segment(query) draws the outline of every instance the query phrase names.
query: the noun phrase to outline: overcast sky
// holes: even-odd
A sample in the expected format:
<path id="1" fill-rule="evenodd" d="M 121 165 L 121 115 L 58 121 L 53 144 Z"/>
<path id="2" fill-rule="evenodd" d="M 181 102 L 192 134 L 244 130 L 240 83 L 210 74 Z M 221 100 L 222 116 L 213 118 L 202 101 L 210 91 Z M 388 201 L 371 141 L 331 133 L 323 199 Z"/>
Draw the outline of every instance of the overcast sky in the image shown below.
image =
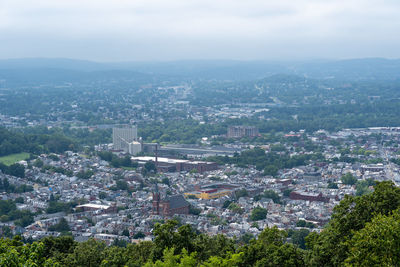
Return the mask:
<path id="1" fill-rule="evenodd" d="M 379 57 L 400 58 L 400 0 L 151 0 L 0 0 L 0 58 L 37 57 L 60 57 L 86 59 L 100 61 L 173 60 L 190 59 L 290 60 L 299 59 Z"/>

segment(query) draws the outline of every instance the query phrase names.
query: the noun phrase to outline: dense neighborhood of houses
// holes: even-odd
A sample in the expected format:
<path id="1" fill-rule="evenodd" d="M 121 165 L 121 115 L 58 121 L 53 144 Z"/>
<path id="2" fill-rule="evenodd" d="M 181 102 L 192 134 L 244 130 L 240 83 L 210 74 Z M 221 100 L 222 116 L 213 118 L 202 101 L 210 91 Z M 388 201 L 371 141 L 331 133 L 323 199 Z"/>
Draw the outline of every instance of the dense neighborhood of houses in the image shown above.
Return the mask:
<path id="1" fill-rule="evenodd" d="M 152 230 L 155 224 L 170 219 L 175 219 L 184 224 L 190 224 L 193 228 L 211 235 L 222 233 L 232 237 L 239 237 L 246 233 L 256 236 L 266 227 L 276 226 L 282 229 L 297 229 L 304 226 L 298 223 L 304 221 L 312 231 L 320 231 L 329 220 L 333 208 L 346 195 L 362 194 L 356 182 L 391 180 L 395 183 L 399 182 L 398 166 L 389 159 L 398 157 L 398 143 L 400 132 L 398 128 L 371 128 L 369 129 L 350 129 L 332 133 L 320 131 L 311 134 L 299 133 L 288 133 L 285 138 L 304 136 L 314 145 L 321 147 L 323 159 L 311 160 L 308 165 L 279 170 L 275 176 L 266 175 L 254 166 L 239 167 L 234 164 L 218 165 L 197 160 L 161 159 L 149 156 L 131 157 L 132 162 L 138 162 L 137 168 L 115 168 L 94 153 L 88 154 L 69 152 L 62 154 L 43 154 L 32 160 L 20 162 L 26 166 L 25 177 L 21 178 L 0 173 L 0 179 L 7 179 L 9 183 L 15 185 L 26 184 L 32 186 L 33 190 L 20 193 L 1 193 L 0 198 L 4 200 L 24 199 L 17 204 L 18 210 L 28 210 L 35 214 L 33 222 L 24 227 L 15 225 L 13 221 L 1 222 L 1 229 L 8 227 L 15 233 L 21 234 L 26 238 L 37 239 L 46 236 L 59 236 L 63 232 L 54 230 L 54 226 L 67 223 L 68 230 L 76 240 L 83 241 L 92 238 L 103 240 L 109 244 L 118 239 L 136 243 L 140 239 L 153 239 Z M 303 150 L 304 145 L 299 137 L 296 141 L 284 143 L 285 149 L 292 156 L 306 153 L 312 154 L 317 152 Z M 142 171 L 146 166 L 146 162 L 159 162 L 158 170 L 149 174 Z M 254 210 L 259 208 L 266 210 L 266 215 L 256 220 L 253 216 Z M 166 168 L 164 164 L 186 164 L 184 168 Z M 355 182 L 347 183 L 341 178 L 348 174 L 355 178 Z M 265 144 L 262 148 L 269 154 L 274 144 Z M 198 168 L 196 164 L 211 164 L 212 168 Z M 250 145 L 242 144 L 243 149 L 251 149 Z M 364 190 L 372 190 L 372 186 L 367 185 Z M 335 145 L 339 140 L 341 145 Z M 54 170 L 66 170 L 62 172 Z"/>

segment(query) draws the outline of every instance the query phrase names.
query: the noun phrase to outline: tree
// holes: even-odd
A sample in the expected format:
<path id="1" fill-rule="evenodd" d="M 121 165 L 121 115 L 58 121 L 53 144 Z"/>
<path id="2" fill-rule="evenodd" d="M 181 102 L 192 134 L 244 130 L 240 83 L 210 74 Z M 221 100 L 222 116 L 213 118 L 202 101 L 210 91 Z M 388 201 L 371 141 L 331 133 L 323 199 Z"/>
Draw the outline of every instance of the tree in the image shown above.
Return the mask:
<path id="1" fill-rule="evenodd" d="M 376 182 L 371 179 L 366 179 L 368 180 L 357 181 L 356 186 L 356 195 L 359 196 L 366 194 L 371 193 L 371 189 L 369 187 L 375 184 L 375 183 Z"/>
<path id="2" fill-rule="evenodd" d="M 210 267 L 217 266 L 226 267 L 235 266 L 239 266 L 243 260 L 243 257 L 244 253 L 240 252 L 240 253 L 231 254 L 228 256 L 229 257 L 223 258 L 219 256 L 214 256 L 210 257 L 208 261 L 203 264 L 204 267 Z"/>
<path id="3" fill-rule="evenodd" d="M 25 167 L 23 165 L 16 163 L 9 166 L 8 169 L 7 173 L 10 175 L 11 175 L 23 178 L 25 177 Z"/>
<path id="4" fill-rule="evenodd" d="M 44 164 L 42 160 L 40 159 L 36 159 L 34 163 L 33 164 L 34 166 L 39 168 L 43 167 Z"/>
<path id="5" fill-rule="evenodd" d="M 330 189 L 338 189 L 338 185 L 337 184 L 332 182 L 328 182 L 328 184 L 327 188 Z"/>
<path id="6" fill-rule="evenodd" d="M 143 168 L 142 169 L 142 174 L 146 176 L 147 175 L 150 173 L 155 173 L 157 172 L 157 168 L 156 167 L 155 162 L 151 161 L 149 161 L 145 163 Z"/>
<path id="7" fill-rule="evenodd" d="M 100 266 L 101 262 L 102 262 L 103 258 L 102 254 L 106 248 L 106 244 L 104 242 L 100 242 L 93 239 L 89 239 L 88 241 L 82 243 L 78 243 L 78 244 L 74 249 L 74 251 L 70 254 L 68 256 L 65 260 L 65 264 L 69 266 Z"/>
<path id="8" fill-rule="evenodd" d="M 234 203 L 231 203 L 228 207 L 228 209 L 235 213 L 237 213 L 242 214 L 244 211 L 238 204 L 233 202 Z"/>
<path id="9" fill-rule="evenodd" d="M 1 237 L 8 238 L 12 238 L 13 236 L 13 234 L 11 228 L 8 226 L 3 226 L 0 228 L 1 236 Z"/>
<path id="10" fill-rule="evenodd" d="M 20 204 L 24 203 L 24 198 L 22 197 L 18 197 L 15 199 L 15 203 L 22 203 Z"/>
<path id="11" fill-rule="evenodd" d="M 397 266 L 400 261 L 400 242 L 399 244 L 400 236 L 400 214 L 399 210 L 395 210 L 392 215 L 387 215 L 387 216 L 380 214 L 373 218 L 371 222 L 366 223 L 365 227 L 356 233 L 348 243 L 350 251 L 346 260 L 345 261 L 346 265 L 357 266 Z"/>
<path id="12" fill-rule="evenodd" d="M 14 221 L 14 224 L 23 227 L 25 227 L 33 223 L 34 221 L 32 214 L 29 212 L 23 212 L 23 213 L 18 215 L 18 219 Z"/>
<path id="13" fill-rule="evenodd" d="M 33 242 L 35 243 L 25 245 L 20 241 L 21 239 L 18 235 L 11 240 L 9 239 L 0 239 L 0 265 L 3 266 L 53 266 L 54 262 L 50 259 L 46 259 L 44 253 L 44 247 L 43 243 L 39 242 Z"/>
<path id="14" fill-rule="evenodd" d="M 164 177 L 161 182 L 166 185 L 169 186 L 170 186 L 170 182 L 168 178 L 169 177 Z"/>
<path id="15" fill-rule="evenodd" d="M 274 203 L 280 203 L 280 196 L 273 190 L 266 190 L 263 194 L 255 196 L 253 199 L 255 200 L 253 201 L 258 201 L 262 198 L 267 198 L 272 199 Z"/>
<path id="16" fill-rule="evenodd" d="M 47 237 L 42 239 L 41 242 L 43 243 L 44 247 L 44 257 L 49 258 L 54 258 L 54 261 L 58 262 L 62 262 L 68 254 L 72 253 L 74 249 L 77 244 L 73 239 L 73 237 L 69 236 L 62 236 L 57 238 L 53 237 Z"/>
<path id="17" fill-rule="evenodd" d="M 291 230 L 287 233 L 290 233 L 288 234 L 291 239 L 291 242 L 296 245 L 300 247 L 302 249 L 306 249 L 306 243 L 305 238 L 307 237 L 310 232 L 309 230 L 305 229 L 301 229 L 299 230 L 294 230 L 296 231 Z"/>
<path id="18" fill-rule="evenodd" d="M 229 205 L 233 202 L 230 200 L 225 200 L 222 207 L 223 208 L 225 209 L 229 207 Z"/>
<path id="19" fill-rule="evenodd" d="M 201 212 L 201 208 L 196 208 L 192 205 L 190 205 L 189 208 L 189 213 L 193 215 L 199 215 Z"/>
<path id="20" fill-rule="evenodd" d="M 145 238 L 145 234 L 144 233 L 139 231 L 138 233 L 137 231 L 137 233 L 133 235 L 133 239 L 141 239 Z"/>
<path id="21" fill-rule="evenodd" d="M 306 221 L 302 220 L 298 220 L 296 224 L 297 227 L 305 227 L 306 225 Z"/>
<path id="22" fill-rule="evenodd" d="M 137 255 L 130 255 L 128 254 L 131 246 L 133 246 L 124 241 L 125 240 L 121 240 L 115 241 L 118 239 L 116 239 L 111 246 L 107 248 L 103 251 L 102 256 L 103 259 L 100 266 L 102 267 L 109 266 L 127 266 L 127 262 L 132 256 L 134 257 Z M 132 266 L 140 266 L 138 265 L 129 265 Z"/>
<path id="23" fill-rule="evenodd" d="M 341 177 L 342 182 L 347 185 L 352 185 L 356 184 L 357 180 L 356 176 L 355 178 L 351 173 L 347 173 Z"/>
<path id="24" fill-rule="evenodd" d="M 108 196 L 106 192 L 99 192 L 98 196 L 100 199 L 104 199 L 108 197 L 106 196 Z"/>
<path id="25" fill-rule="evenodd" d="M 178 223 L 176 220 L 170 220 L 163 224 L 156 224 L 153 231 L 155 238 L 155 244 L 154 259 L 161 259 L 163 251 L 167 248 L 175 248 L 176 252 L 179 253 L 184 249 L 191 253 L 194 249 L 193 241 L 195 237 L 195 234 L 190 225 L 184 225 L 178 228 L 177 229 Z"/>
<path id="26" fill-rule="evenodd" d="M 269 165 L 264 168 L 264 172 L 263 174 L 265 175 L 276 176 L 278 172 L 279 169 L 275 166 L 273 165 Z"/>
<path id="27" fill-rule="evenodd" d="M 122 180 L 118 180 L 116 183 L 116 186 L 118 190 L 126 190 L 128 189 L 128 185 L 126 181 Z"/>
<path id="28" fill-rule="evenodd" d="M 110 162 L 113 158 L 113 153 L 108 151 L 101 151 L 97 152 L 97 155 L 103 160 Z"/>
<path id="29" fill-rule="evenodd" d="M 240 242 L 245 244 L 249 244 L 250 240 L 254 239 L 254 235 L 253 235 L 250 233 L 245 233 L 245 234 L 241 236 L 240 241 Z"/>
<path id="30" fill-rule="evenodd" d="M 124 156 L 126 157 L 122 158 L 121 162 L 121 166 L 130 167 L 132 166 L 132 162 L 130 157 L 128 156 Z"/>
<path id="31" fill-rule="evenodd" d="M 347 240 L 351 240 L 355 233 L 364 228 L 366 224 L 372 220 L 376 214 L 388 215 L 394 210 L 400 207 L 400 189 L 395 186 L 392 182 L 385 181 L 376 184 L 372 193 L 361 196 L 352 196 L 346 195 L 344 199 L 334 208 L 330 222 L 320 234 L 312 233 L 306 238 L 307 247 L 311 251 L 309 261 L 310 265 L 327 266 L 336 266 L 343 265 L 344 260 L 349 257 L 350 249 L 350 244 Z"/>
<path id="32" fill-rule="evenodd" d="M 122 235 L 125 236 L 129 237 L 130 235 L 129 230 L 128 229 L 124 229 L 122 232 Z"/>
<path id="33" fill-rule="evenodd" d="M 163 252 L 163 260 L 158 260 L 154 263 L 151 261 L 149 261 L 143 266 L 148 267 L 167 267 L 171 266 L 184 267 L 193 267 L 197 266 L 195 255 L 196 256 L 195 252 L 189 255 L 185 249 L 183 249 L 181 253 L 176 255 L 175 253 L 175 249 L 173 248 L 166 248 Z"/>
<path id="34" fill-rule="evenodd" d="M 283 196 L 288 197 L 290 196 L 290 193 L 294 190 L 292 189 L 285 189 L 283 192 Z"/>
<path id="35" fill-rule="evenodd" d="M 65 218 L 61 218 L 60 222 L 54 225 L 49 227 L 49 231 L 63 232 L 67 232 L 70 231 L 70 227 L 69 227 L 68 223 Z"/>
<path id="36" fill-rule="evenodd" d="M 114 246 L 123 248 L 127 247 L 128 242 L 127 241 L 122 239 L 117 238 L 113 241 L 112 246 Z"/>
<path id="37" fill-rule="evenodd" d="M 190 174 L 194 174 L 198 173 L 198 170 L 195 168 L 191 169 L 189 172 Z"/>
<path id="38" fill-rule="evenodd" d="M 253 209 L 251 213 L 250 218 L 252 221 L 256 221 L 265 219 L 268 213 L 266 209 L 259 207 L 257 207 Z"/>
<path id="39" fill-rule="evenodd" d="M 292 244 L 285 243 L 287 236 L 286 231 L 281 231 L 276 227 L 271 228 L 265 228 L 259 236 L 257 240 L 252 240 L 249 245 L 245 245 L 236 250 L 243 253 L 242 260 L 238 266 L 306 266 L 304 259 L 304 252 Z"/>
<path id="40" fill-rule="evenodd" d="M 236 199 L 239 199 L 241 197 L 246 197 L 248 196 L 248 192 L 247 190 L 243 188 L 244 189 L 240 189 L 236 191 L 235 190 L 235 195 Z"/>
<path id="41" fill-rule="evenodd" d="M 80 170 L 82 171 L 78 172 L 76 176 L 81 179 L 90 179 L 94 174 L 95 173 L 91 170 L 86 170 L 88 171 Z"/>

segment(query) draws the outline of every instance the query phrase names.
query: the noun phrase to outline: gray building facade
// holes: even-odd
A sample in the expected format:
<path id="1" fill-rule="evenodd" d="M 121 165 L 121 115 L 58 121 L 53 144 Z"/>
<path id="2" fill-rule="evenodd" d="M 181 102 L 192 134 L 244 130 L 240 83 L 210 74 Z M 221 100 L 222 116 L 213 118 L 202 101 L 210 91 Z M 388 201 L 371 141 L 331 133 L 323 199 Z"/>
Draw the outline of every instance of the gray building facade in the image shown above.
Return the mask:
<path id="1" fill-rule="evenodd" d="M 113 128 L 113 132 L 112 136 L 113 140 L 113 148 L 116 150 L 122 150 L 127 153 L 129 153 L 129 146 L 132 142 L 136 142 L 138 140 L 137 135 L 137 127 L 135 126 L 126 125 L 126 126 L 117 127 Z"/>

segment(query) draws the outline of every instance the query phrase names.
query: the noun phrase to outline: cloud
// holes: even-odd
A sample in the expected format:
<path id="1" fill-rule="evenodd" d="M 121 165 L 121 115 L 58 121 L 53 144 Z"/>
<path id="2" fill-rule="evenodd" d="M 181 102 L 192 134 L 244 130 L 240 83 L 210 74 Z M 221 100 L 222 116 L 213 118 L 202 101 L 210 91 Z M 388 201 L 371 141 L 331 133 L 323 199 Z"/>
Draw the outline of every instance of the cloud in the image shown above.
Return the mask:
<path id="1" fill-rule="evenodd" d="M 388 57 L 400 57 L 397 47 L 400 43 L 398 31 L 400 27 L 400 1 L 368 0 L 282 0 L 278 1 L 198 0 L 137 0 L 133 1 L 121 0 L 1 0 L 0 7 L 0 57 L 49 56 L 84 58 L 99 60 L 161 60 L 203 58 L 260 59 L 294 58 L 347 57 L 381 56 Z"/>

